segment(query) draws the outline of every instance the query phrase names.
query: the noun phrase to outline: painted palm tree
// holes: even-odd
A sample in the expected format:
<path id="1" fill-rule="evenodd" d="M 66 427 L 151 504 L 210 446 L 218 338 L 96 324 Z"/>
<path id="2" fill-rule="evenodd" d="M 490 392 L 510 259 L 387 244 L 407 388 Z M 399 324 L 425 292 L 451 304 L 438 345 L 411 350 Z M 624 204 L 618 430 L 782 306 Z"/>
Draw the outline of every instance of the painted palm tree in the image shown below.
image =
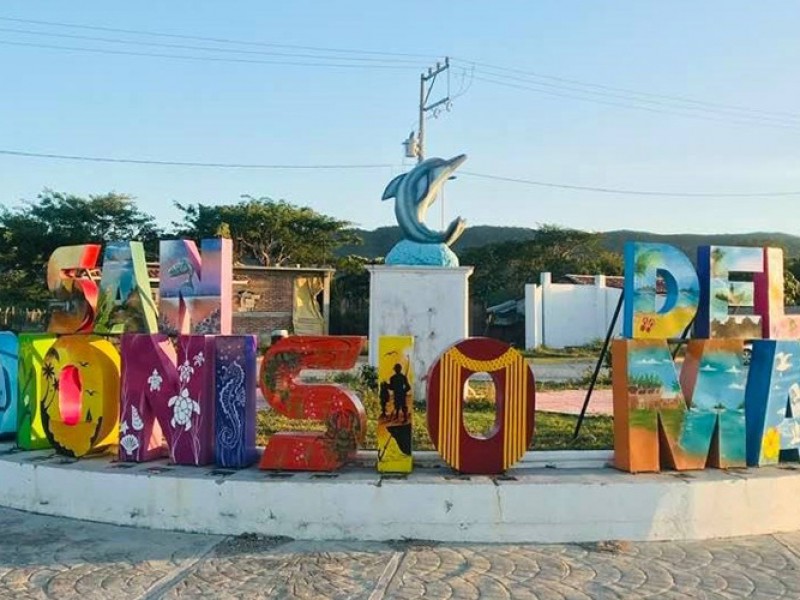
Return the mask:
<path id="1" fill-rule="evenodd" d="M 721 277 L 724 273 L 723 264 L 726 257 L 725 251 L 720 247 L 714 247 L 711 253 L 711 271 L 712 277 Z"/>
<path id="2" fill-rule="evenodd" d="M 647 250 L 637 255 L 634 267 L 634 274 L 638 284 L 643 280 L 648 273 L 657 269 L 658 265 L 662 263 L 660 252 L 653 250 Z M 655 289 L 655 285 L 650 289 Z M 643 290 L 647 288 L 639 288 Z"/>

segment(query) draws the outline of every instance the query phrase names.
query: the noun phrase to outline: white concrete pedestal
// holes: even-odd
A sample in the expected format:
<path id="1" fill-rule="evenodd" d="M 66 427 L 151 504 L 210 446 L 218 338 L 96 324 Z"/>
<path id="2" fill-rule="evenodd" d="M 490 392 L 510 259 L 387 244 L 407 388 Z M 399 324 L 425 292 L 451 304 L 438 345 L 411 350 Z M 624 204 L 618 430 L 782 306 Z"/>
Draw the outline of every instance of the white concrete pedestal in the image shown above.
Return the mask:
<path id="1" fill-rule="evenodd" d="M 378 366 L 378 341 L 381 336 L 412 335 L 415 339 L 413 366 L 416 381 L 414 393 L 417 400 L 425 399 L 428 369 L 445 349 L 469 335 L 468 303 L 469 295 L 468 280 L 473 271 L 473 267 L 433 267 L 387 266 L 370 266 L 369 360 L 371 365 Z"/>
<path id="2" fill-rule="evenodd" d="M 276 474 L 251 468 L 237 471 L 207 467 L 175 466 L 163 460 L 140 464 L 114 462 L 110 456 L 71 461 L 50 451 L 20 452 L 0 442 L 0 507 L 119 525 L 222 535 L 258 534 L 308 540 L 428 540 L 461 543 L 571 543 L 615 540 L 638 541 L 711 539 L 747 535 L 763 535 L 800 530 L 797 500 L 800 495 L 800 473 L 785 466 L 756 469 L 718 470 L 634 475 L 601 466 L 614 459 L 610 451 L 531 452 L 504 477 L 472 476 L 458 479 L 433 452 L 414 452 L 415 471 L 402 479 L 385 478 L 375 471 L 376 452 L 359 453 L 356 464 L 321 478 L 319 474 L 301 472 Z M 396 507 L 414 506 L 413 519 Z"/>

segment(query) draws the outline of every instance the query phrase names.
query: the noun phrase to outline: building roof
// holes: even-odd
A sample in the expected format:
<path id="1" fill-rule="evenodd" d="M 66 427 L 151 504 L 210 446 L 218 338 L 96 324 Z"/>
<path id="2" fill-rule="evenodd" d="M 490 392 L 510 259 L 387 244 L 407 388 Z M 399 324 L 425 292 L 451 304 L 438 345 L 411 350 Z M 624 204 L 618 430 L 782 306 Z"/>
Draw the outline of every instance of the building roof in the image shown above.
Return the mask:
<path id="1" fill-rule="evenodd" d="M 334 273 L 335 269 L 331 267 L 302 267 L 298 266 L 292 267 L 282 267 L 250 265 L 233 265 L 234 278 L 233 283 L 235 284 L 244 285 L 248 283 L 246 272 L 259 271 L 269 271 L 289 273 Z M 159 283 L 159 263 L 155 262 L 147 262 L 148 277 L 152 283 Z"/>
<path id="2" fill-rule="evenodd" d="M 579 285 L 595 285 L 595 275 L 568 274 L 564 276 L 565 282 Z M 624 289 L 624 276 L 605 276 L 606 287 L 620 290 Z M 666 285 L 662 277 L 657 278 L 657 294 L 667 294 Z"/>
<path id="3" fill-rule="evenodd" d="M 234 271 L 241 270 L 275 271 L 282 272 L 334 272 L 337 270 L 332 267 L 303 267 L 298 265 L 296 266 L 271 266 L 249 265 L 234 265 Z"/>

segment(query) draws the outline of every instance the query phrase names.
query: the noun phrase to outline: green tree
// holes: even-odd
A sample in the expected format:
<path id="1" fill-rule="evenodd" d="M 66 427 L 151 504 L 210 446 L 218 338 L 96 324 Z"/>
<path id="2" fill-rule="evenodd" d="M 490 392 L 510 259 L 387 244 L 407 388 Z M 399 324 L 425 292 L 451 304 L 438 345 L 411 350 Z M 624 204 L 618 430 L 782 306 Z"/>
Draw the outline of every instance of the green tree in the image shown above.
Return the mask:
<path id="1" fill-rule="evenodd" d="M 621 255 L 603 250 L 600 234 L 548 225 L 537 228 L 536 234 L 532 240 L 504 242 L 466 250 L 461 256 L 461 263 L 476 267 L 471 280 L 472 295 L 488 305 L 523 296 L 524 284 L 537 283 L 542 272 L 551 272 L 556 279 L 567 274 L 598 274 L 617 275 L 622 273 L 622 260 Z"/>
<path id="2" fill-rule="evenodd" d="M 336 275 L 333 281 L 331 292 L 331 333 L 337 335 L 367 335 L 369 326 L 370 274 L 366 266 L 373 264 L 383 264 L 383 259 L 369 259 L 355 255 L 349 255 L 338 262 Z"/>
<path id="3" fill-rule="evenodd" d="M 785 266 L 786 270 L 792 273 L 794 277 L 800 280 L 800 258 L 786 259 Z"/>
<path id="4" fill-rule="evenodd" d="M 17 208 L 0 208 L 0 295 L 4 303 L 32 305 L 42 304 L 48 297 L 45 274 L 47 261 L 54 250 L 62 246 L 113 241 L 136 240 L 143 241 L 151 256 L 155 256 L 160 232 L 153 217 L 139 210 L 130 196 L 114 193 L 84 197 L 45 189 L 34 202 L 28 202 Z"/>
<path id="5" fill-rule="evenodd" d="M 800 281 L 793 270 L 789 269 L 785 270 L 784 289 L 785 292 L 784 301 L 785 306 L 796 306 L 800 305 Z"/>
<path id="6" fill-rule="evenodd" d="M 175 204 L 183 214 L 183 221 L 176 224 L 178 235 L 195 239 L 225 234 L 233 240 L 234 258 L 238 262 L 268 266 L 281 266 L 289 264 L 318 265 L 330 265 L 336 262 L 334 251 L 342 245 L 358 243 L 361 239 L 350 227 L 350 223 L 321 214 L 308 207 L 299 207 L 282 200 L 274 200 L 264 197 L 243 196 L 239 203 L 230 205 Z"/>

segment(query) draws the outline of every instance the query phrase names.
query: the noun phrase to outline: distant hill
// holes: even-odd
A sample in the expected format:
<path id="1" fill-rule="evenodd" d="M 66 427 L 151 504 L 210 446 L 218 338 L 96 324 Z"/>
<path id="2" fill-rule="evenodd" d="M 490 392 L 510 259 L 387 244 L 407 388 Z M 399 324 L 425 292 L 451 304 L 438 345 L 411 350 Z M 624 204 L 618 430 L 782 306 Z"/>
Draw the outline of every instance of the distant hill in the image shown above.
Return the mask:
<path id="1" fill-rule="evenodd" d="M 464 233 L 454 244 L 453 248 L 456 253 L 464 250 L 489 244 L 515 240 L 523 241 L 533 239 L 536 233 L 534 229 L 517 227 L 479 226 L 467 227 Z M 383 257 L 402 238 L 399 226 L 383 227 L 371 231 L 363 230 L 355 230 L 364 242 L 362 246 L 343 246 L 336 253 L 342 256 L 354 254 L 370 258 Z"/>
<path id="2" fill-rule="evenodd" d="M 624 230 L 617 230 L 603 233 L 603 244 L 607 249 L 617 252 L 622 252 L 625 242 L 630 241 L 665 243 L 678 247 L 694 260 L 697 253 L 697 247 L 703 245 L 750 246 L 765 246 L 782 247 L 785 251 L 787 257 L 800 257 L 800 237 L 788 234 L 775 232 L 758 232 L 739 234 L 658 234 L 647 232 Z"/>
<path id="3" fill-rule="evenodd" d="M 698 246 L 703 245 L 753 246 L 763 246 L 772 245 L 784 248 L 788 257 L 800 257 L 800 236 L 774 232 L 759 232 L 739 234 L 657 234 L 649 232 L 622 230 L 601 232 L 603 244 L 608 250 L 621 253 L 625 242 L 630 241 L 653 242 L 671 244 L 683 250 L 693 260 Z M 519 227 L 473 226 L 468 228 L 454 246 L 456 253 L 475 247 L 514 240 L 521 241 L 533 239 L 536 233 L 534 229 Z M 365 242 L 360 246 L 346 246 L 339 249 L 338 254 L 343 256 L 354 254 L 370 258 L 384 257 L 402 237 L 398 226 L 379 228 L 371 231 L 356 230 Z"/>

